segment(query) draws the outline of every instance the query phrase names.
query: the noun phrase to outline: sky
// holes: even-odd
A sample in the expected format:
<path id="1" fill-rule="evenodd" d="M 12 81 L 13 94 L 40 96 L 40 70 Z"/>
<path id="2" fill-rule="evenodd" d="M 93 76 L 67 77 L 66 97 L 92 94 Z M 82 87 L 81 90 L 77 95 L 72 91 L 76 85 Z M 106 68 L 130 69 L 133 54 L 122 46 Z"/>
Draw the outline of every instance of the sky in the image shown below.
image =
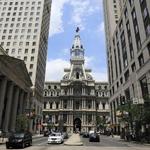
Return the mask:
<path id="1" fill-rule="evenodd" d="M 107 81 L 107 71 L 106 56 L 105 37 L 104 26 L 103 9 L 102 0 L 53 0 L 52 3 L 50 23 L 50 27 L 48 43 L 48 54 L 46 68 L 46 81 L 59 81 L 63 78 L 64 72 L 64 68 L 70 68 L 70 49 L 73 43 L 76 28 L 79 27 L 80 29 L 80 35 L 82 44 L 85 50 L 85 67 L 91 69 L 92 69 L 92 75 L 95 81 Z"/>

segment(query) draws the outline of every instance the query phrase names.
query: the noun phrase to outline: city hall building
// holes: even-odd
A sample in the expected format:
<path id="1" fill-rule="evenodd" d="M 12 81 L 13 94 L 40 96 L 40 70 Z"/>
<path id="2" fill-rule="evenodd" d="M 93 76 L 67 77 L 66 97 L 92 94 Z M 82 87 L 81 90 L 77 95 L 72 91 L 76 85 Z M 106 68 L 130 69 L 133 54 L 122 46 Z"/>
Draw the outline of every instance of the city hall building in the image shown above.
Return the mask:
<path id="1" fill-rule="evenodd" d="M 96 130 L 96 122 L 98 116 L 102 120 L 108 120 L 109 116 L 109 111 L 110 111 L 109 107 L 108 98 L 109 97 L 108 90 L 108 82 L 96 82 L 93 78 L 91 74 L 91 69 L 86 69 L 84 65 L 85 61 L 84 56 L 84 49 L 81 43 L 79 32 L 79 28 L 77 28 L 76 33 L 73 44 L 71 50 L 70 68 L 64 69 L 64 76 L 60 82 L 49 81 L 51 82 L 45 82 L 44 93 L 44 98 L 43 121 L 43 128 L 44 130 L 48 127 L 69 132 Z"/>

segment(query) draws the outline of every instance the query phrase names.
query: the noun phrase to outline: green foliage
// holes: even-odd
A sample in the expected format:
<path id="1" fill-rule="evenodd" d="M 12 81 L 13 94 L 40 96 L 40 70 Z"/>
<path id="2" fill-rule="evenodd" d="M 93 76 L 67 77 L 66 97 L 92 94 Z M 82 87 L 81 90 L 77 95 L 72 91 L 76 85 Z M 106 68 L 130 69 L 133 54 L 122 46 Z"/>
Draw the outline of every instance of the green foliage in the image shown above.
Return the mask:
<path id="1" fill-rule="evenodd" d="M 96 116 L 96 121 L 97 127 L 104 128 L 105 128 L 106 121 L 107 120 L 100 117 L 101 116 Z"/>
<path id="2" fill-rule="evenodd" d="M 21 114 L 17 116 L 16 123 L 16 131 L 19 131 L 17 132 L 27 130 L 28 125 L 29 121 L 26 115 L 25 114 Z"/>

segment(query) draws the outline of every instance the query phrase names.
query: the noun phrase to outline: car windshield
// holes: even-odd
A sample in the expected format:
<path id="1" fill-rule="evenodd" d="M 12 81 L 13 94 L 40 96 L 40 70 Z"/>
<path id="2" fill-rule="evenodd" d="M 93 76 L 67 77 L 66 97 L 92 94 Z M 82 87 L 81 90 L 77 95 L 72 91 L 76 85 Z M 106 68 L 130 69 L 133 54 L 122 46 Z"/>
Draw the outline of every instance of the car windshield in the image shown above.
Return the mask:
<path id="1" fill-rule="evenodd" d="M 12 135 L 16 138 L 23 138 L 24 137 L 24 133 L 16 133 Z"/>
<path id="2" fill-rule="evenodd" d="M 59 133 L 53 133 L 49 136 L 61 136 L 61 134 Z"/>

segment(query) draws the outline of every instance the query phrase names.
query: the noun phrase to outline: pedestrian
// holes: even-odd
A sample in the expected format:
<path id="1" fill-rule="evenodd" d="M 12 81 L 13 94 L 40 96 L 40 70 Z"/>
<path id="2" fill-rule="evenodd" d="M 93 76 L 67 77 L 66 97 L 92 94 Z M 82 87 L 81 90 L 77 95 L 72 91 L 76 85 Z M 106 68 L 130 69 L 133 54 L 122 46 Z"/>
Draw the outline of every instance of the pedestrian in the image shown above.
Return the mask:
<path id="1" fill-rule="evenodd" d="M 114 137 L 113 132 L 113 128 L 111 128 L 111 133 L 112 139 Z"/>

